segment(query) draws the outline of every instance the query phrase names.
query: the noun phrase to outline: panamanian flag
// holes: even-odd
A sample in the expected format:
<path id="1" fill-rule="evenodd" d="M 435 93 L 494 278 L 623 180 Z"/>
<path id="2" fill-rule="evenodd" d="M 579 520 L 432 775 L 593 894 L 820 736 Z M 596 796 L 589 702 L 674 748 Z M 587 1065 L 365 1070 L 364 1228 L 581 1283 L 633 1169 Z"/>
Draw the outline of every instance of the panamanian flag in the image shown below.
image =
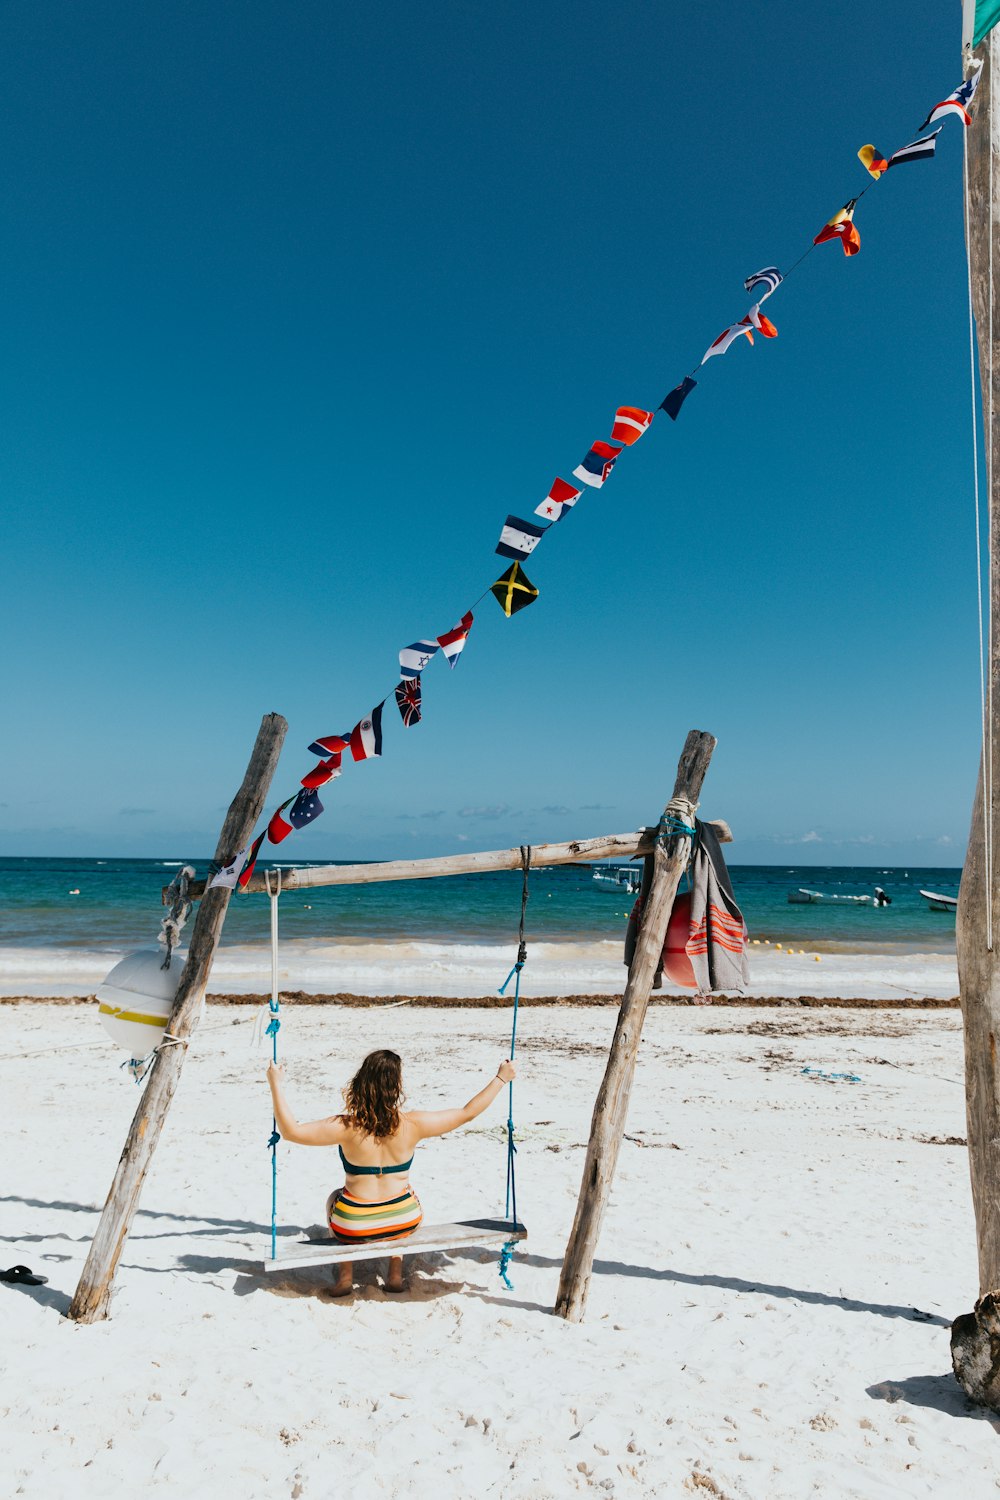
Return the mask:
<path id="1" fill-rule="evenodd" d="M 598 488 L 602 487 L 608 478 L 622 449 L 619 445 L 599 441 L 594 443 L 579 466 L 573 470 L 573 476 L 588 486 Z"/>
<path id="2" fill-rule="evenodd" d="M 399 659 L 401 676 L 405 678 L 419 676 L 422 671 L 439 648 L 437 641 L 433 640 L 420 640 L 411 644 L 399 652 Z"/>
<path id="3" fill-rule="evenodd" d="M 468 611 L 463 616 L 460 622 L 451 630 L 436 638 L 448 661 L 451 668 L 454 669 L 463 650 L 474 621 L 473 611 Z"/>
<path id="4" fill-rule="evenodd" d="M 331 735 L 319 738 L 308 746 L 309 753 L 322 757 L 337 755 L 350 747 L 350 733 L 343 735 Z"/>
<path id="5" fill-rule="evenodd" d="M 582 491 L 560 478 L 555 478 L 545 499 L 535 509 L 534 513 L 551 522 L 556 522 L 562 519 L 563 515 L 575 505 Z"/>
<path id="6" fill-rule="evenodd" d="M 548 528 L 512 515 L 508 515 L 495 550 L 501 556 L 520 561 L 526 557 L 533 551 Z"/>
<path id="7" fill-rule="evenodd" d="M 382 716 L 383 700 L 364 718 L 353 729 L 350 736 L 350 748 L 353 759 L 359 761 L 369 758 L 381 756 L 382 746 Z"/>

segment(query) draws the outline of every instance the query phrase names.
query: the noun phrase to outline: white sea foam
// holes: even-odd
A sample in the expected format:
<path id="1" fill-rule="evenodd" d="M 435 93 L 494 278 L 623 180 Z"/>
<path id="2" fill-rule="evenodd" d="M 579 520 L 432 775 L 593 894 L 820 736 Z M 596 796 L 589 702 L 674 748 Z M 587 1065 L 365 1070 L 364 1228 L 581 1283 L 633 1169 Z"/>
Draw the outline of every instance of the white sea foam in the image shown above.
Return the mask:
<path id="1" fill-rule="evenodd" d="M 315 993 L 399 994 L 483 997 L 496 994 L 517 956 L 513 945 L 386 940 L 302 941 L 281 943 L 279 981 L 282 990 Z M 751 995 L 862 997 L 909 996 L 947 998 L 959 993 L 954 954 L 831 954 L 795 953 L 771 948 L 751 951 Z M 625 975 L 620 941 L 533 942 L 521 982 L 525 994 L 560 995 L 622 992 Z M 124 952 L 120 949 L 0 948 L 0 995 L 74 995 L 90 993 Z M 265 944 L 222 946 L 213 968 L 210 993 L 270 992 L 270 954 Z"/>

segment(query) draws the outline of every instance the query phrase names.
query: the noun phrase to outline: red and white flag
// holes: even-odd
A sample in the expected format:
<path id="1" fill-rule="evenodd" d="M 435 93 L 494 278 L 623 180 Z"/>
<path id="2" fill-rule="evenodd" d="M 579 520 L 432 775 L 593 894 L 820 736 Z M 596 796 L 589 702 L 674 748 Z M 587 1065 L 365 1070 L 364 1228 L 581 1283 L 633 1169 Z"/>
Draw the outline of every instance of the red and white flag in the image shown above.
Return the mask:
<path id="1" fill-rule="evenodd" d="M 738 337 L 745 336 L 753 343 L 753 333 L 749 321 L 745 319 L 728 327 L 711 343 L 701 362 L 702 366 L 710 357 L 726 353 Z"/>
<path id="2" fill-rule="evenodd" d="M 463 616 L 458 625 L 448 632 L 436 638 L 438 644 L 443 651 L 451 667 L 455 667 L 464 648 L 473 623 L 473 613 L 469 610 Z"/>
<path id="3" fill-rule="evenodd" d="M 654 413 L 630 406 L 624 406 L 617 409 L 612 434 L 612 441 L 630 446 L 640 438 L 653 420 Z"/>
<path id="4" fill-rule="evenodd" d="M 574 506 L 582 491 L 560 478 L 555 478 L 544 501 L 535 508 L 535 514 L 553 522 L 559 521 L 567 511 Z"/>
<path id="5" fill-rule="evenodd" d="M 339 777 L 342 773 L 342 756 L 339 751 L 328 759 L 322 761 L 311 771 L 301 779 L 301 786 L 310 789 L 316 789 Z"/>

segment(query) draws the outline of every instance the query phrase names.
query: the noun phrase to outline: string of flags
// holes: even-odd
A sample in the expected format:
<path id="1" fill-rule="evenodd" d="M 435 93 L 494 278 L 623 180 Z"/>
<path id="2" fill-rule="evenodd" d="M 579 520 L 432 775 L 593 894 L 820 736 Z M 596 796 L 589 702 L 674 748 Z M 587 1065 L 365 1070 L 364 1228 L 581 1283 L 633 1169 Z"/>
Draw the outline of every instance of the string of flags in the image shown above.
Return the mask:
<path id="1" fill-rule="evenodd" d="M 422 673 L 440 653 L 454 670 L 467 644 L 478 604 L 491 593 L 508 619 L 533 603 L 540 595 L 521 567 L 551 529 L 572 511 L 587 491 L 601 489 L 607 483 L 622 453 L 646 434 L 657 413 L 635 406 L 621 406 L 615 411 L 610 440 L 596 440 L 572 472 L 573 483 L 557 476 L 530 519 L 508 514 L 494 552 L 510 564 L 450 630 L 411 642 L 398 652 L 399 679 L 395 687 L 347 732 L 319 737 L 307 747 L 318 763 L 302 777 L 298 789 L 278 806 L 257 839 L 210 879 L 209 885 L 246 889 L 265 839 L 275 845 L 317 819 L 325 809 L 318 791 L 341 776 L 346 753 L 355 762 L 381 757 L 383 742 L 383 709 L 392 695 L 405 730 L 422 722 Z M 935 130 L 919 135 L 886 158 L 872 143 L 862 146 L 857 154 L 871 181 L 827 220 L 802 254 L 784 273 L 776 266 L 766 266 L 745 278 L 745 293 L 756 299 L 745 314 L 727 326 L 711 343 L 699 362 L 665 397 L 658 408 L 675 422 L 688 396 L 697 386 L 694 372 L 741 340 L 753 345 L 755 333 L 770 341 L 779 331 L 761 308 L 816 246 L 838 240 L 846 257 L 858 254 L 862 243 L 854 218 L 859 201 L 881 177 L 897 166 L 934 157 L 940 125 Z M 955 114 L 967 128 L 982 70 L 982 62 L 965 82 L 932 108 L 919 130 Z"/>

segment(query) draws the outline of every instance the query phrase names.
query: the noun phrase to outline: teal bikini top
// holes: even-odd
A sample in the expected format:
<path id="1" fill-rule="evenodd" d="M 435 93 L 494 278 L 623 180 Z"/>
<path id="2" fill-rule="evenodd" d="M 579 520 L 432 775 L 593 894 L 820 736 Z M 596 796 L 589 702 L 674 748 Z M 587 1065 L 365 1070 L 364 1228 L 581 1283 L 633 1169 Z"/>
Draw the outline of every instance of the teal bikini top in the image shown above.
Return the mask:
<path id="1" fill-rule="evenodd" d="M 412 1165 L 413 1157 L 404 1163 L 382 1167 L 376 1166 L 360 1166 L 352 1164 L 348 1161 L 341 1146 L 338 1147 L 341 1162 L 346 1173 L 353 1175 L 383 1175 L 407 1172 Z"/>

